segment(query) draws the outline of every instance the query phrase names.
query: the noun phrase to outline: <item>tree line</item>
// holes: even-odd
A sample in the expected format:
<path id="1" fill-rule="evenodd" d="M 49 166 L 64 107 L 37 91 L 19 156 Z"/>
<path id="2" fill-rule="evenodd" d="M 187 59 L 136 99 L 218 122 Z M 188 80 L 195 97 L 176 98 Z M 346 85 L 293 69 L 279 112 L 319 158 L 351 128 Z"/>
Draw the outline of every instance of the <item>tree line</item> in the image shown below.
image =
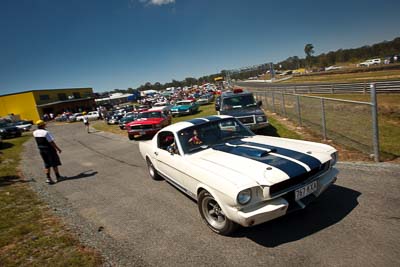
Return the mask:
<path id="1" fill-rule="evenodd" d="M 335 51 L 331 51 L 327 53 L 323 53 L 317 56 L 313 56 L 314 52 L 314 46 L 311 44 L 305 44 L 304 51 L 306 56 L 303 59 L 298 56 L 291 56 L 280 62 L 273 64 L 273 69 L 278 70 L 292 70 L 302 68 L 313 68 L 317 69 L 341 63 L 345 63 L 349 62 L 354 63 L 377 57 L 382 58 L 400 54 L 400 36 L 390 41 L 385 41 L 372 45 L 368 45 L 357 48 L 349 49 L 340 49 Z M 219 73 L 203 76 L 198 78 L 188 77 L 180 81 L 174 79 L 170 82 L 162 84 L 159 82 L 152 83 L 148 82 L 136 88 L 136 90 L 142 91 L 147 90 L 163 90 L 169 87 L 180 87 L 198 85 L 206 83 L 213 83 L 215 78 L 221 76 L 226 78 L 228 74 L 233 79 L 246 79 L 264 74 L 270 69 L 270 63 L 265 63 L 253 67 L 235 70 L 223 70 Z M 131 88 L 125 89 L 115 89 L 111 92 L 132 93 L 135 89 Z"/>

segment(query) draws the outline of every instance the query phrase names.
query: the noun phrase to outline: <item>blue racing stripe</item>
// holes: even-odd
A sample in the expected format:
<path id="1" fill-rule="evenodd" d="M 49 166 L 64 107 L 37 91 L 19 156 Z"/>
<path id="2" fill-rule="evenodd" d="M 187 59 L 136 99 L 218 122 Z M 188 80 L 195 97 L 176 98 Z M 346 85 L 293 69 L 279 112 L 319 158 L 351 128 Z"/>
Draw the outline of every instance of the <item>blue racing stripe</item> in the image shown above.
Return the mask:
<path id="1" fill-rule="evenodd" d="M 312 169 L 319 168 L 321 164 L 321 162 L 316 158 L 307 154 L 300 152 L 288 149 L 270 145 L 262 144 L 251 142 L 244 142 L 244 144 L 256 147 L 264 148 L 272 150 L 275 153 L 289 157 L 297 160 L 307 165 Z"/>
<path id="2" fill-rule="evenodd" d="M 206 123 L 207 121 L 203 119 L 194 119 L 186 121 L 189 122 L 195 125 L 200 125 Z"/>
<path id="3" fill-rule="evenodd" d="M 284 172 L 290 177 L 295 177 L 307 173 L 307 170 L 301 165 L 287 159 L 268 154 L 268 152 L 254 148 L 234 146 L 230 146 L 224 144 L 220 145 L 212 146 L 212 149 L 232 154 L 248 158 L 274 167 L 279 169 Z"/>
<path id="4" fill-rule="evenodd" d="M 209 116 L 205 118 L 208 119 L 210 121 L 217 121 L 221 120 L 221 118 L 217 116 Z"/>

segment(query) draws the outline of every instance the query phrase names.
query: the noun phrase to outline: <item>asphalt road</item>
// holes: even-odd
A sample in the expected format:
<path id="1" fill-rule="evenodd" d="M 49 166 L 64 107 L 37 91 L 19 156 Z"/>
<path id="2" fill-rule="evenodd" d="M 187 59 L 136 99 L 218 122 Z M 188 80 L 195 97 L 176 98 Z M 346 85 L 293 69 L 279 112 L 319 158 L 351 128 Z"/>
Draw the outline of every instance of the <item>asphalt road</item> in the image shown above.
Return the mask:
<path id="1" fill-rule="evenodd" d="M 81 123 L 63 125 L 53 125 L 49 127 L 62 151 L 61 158 L 63 165 L 60 169 L 66 179 L 53 186 L 45 185 L 41 167 L 42 163 L 33 140 L 26 144 L 22 165 L 25 176 L 33 181 L 32 185 L 64 219 L 69 226 L 77 231 L 82 241 L 99 249 L 113 265 L 196 266 L 265 266 L 272 265 L 295 266 L 400 266 L 400 166 L 387 164 L 357 164 L 339 163 L 340 175 L 338 181 L 315 202 L 304 210 L 252 228 L 242 228 L 232 237 L 223 237 L 211 232 L 201 220 L 197 208 L 197 204 L 165 181 L 154 181 L 149 178 L 145 164 L 139 153 L 137 141 L 129 141 L 127 137 L 101 132 L 87 134 Z"/>

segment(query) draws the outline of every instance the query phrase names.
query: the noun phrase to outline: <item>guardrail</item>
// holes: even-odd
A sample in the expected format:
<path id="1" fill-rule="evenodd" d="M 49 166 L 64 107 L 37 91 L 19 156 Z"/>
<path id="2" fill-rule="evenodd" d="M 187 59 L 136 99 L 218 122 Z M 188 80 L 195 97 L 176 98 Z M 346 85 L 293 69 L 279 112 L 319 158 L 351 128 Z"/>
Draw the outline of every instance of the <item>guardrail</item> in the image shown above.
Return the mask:
<path id="1" fill-rule="evenodd" d="M 368 89 L 371 95 L 371 102 L 365 102 L 345 100 L 288 93 L 282 90 L 253 90 L 254 95 L 258 100 L 262 100 L 264 109 L 268 110 L 288 118 L 298 123 L 300 127 L 305 126 L 316 132 L 320 132 L 324 140 L 330 139 L 334 141 L 367 153 L 374 157 L 375 161 L 380 161 L 379 137 L 377 113 L 376 90 L 374 84 L 371 84 Z"/>
<path id="2" fill-rule="evenodd" d="M 359 93 L 366 94 L 370 93 L 370 82 L 350 83 L 322 83 L 318 84 L 314 83 L 302 84 L 279 84 L 259 82 L 253 82 L 250 81 L 246 82 L 235 82 L 236 85 L 245 87 L 251 89 L 260 89 L 280 91 L 280 92 L 296 94 L 348 94 Z M 382 81 L 374 82 L 377 93 L 400 93 L 400 81 L 396 80 L 397 81 Z"/>

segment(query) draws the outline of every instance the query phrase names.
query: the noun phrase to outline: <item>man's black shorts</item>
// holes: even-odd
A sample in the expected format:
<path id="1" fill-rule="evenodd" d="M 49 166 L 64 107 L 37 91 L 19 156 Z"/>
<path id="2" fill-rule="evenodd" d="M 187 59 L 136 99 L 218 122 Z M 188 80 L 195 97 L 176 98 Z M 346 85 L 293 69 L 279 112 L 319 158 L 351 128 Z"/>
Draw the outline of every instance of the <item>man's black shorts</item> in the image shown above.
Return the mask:
<path id="1" fill-rule="evenodd" d="M 41 149 L 40 152 L 40 154 L 44 162 L 44 164 L 45 168 L 56 167 L 61 165 L 60 159 L 55 149 Z"/>

